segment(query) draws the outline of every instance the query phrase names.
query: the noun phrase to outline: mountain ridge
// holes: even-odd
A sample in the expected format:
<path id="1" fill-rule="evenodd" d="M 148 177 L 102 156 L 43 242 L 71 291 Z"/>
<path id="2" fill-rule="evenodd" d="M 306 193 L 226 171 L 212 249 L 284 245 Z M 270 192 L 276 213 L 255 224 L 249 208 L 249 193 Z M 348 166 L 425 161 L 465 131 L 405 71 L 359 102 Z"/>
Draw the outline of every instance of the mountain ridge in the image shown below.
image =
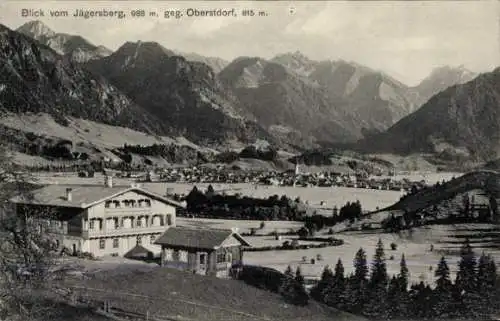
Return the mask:
<path id="1" fill-rule="evenodd" d="M 56 52 L 61 55 L 65 56 L 72 61 L 82 63 L 89 60 L 101 58 L 111 54 L 111 50 L 103 46 L 96 46 L 84 38 L 78 35 L 72 35 L 64 33 L 57 33 L 51 29 L 42 22 L 38 20 L 34 20 L 26 23 L 17 28 L 16 31 L 26 35 L 53 49 Z"/>
<path id="2" fill-rule="evenodd" d="M 496 68 L 494 71 L 481 74 L 475 78 L 463 84 L 454 85 L 435 95 L 416 112 L 402 119 L 385 132 L 370 139 L 360 142 L 360 146 L 366 150 L 388 151 L 402 153 L 426 153 L 443 154 L 447 157 L 470 157 L 485 161 L 495 160 L 500 153 L 500 68 Z"/>

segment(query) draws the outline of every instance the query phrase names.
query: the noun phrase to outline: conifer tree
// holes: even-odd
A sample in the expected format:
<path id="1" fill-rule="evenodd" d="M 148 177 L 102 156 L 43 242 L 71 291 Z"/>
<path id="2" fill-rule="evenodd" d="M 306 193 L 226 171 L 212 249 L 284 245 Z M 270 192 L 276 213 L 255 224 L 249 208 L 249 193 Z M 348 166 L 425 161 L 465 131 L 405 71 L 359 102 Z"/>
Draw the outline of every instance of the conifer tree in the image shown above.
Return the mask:
<path id="1" fill-rule="evenodd" d="M 400 283 L 397 277 L 393 276 L 389 282 L 387 299 L 388 305 L 387 315 L 389 319 L 397 318 L 402 316 L 400 311 L 401 305 L 400 299 L 401 295 L 401 288 Z"/>
<path id="2" fill-rule="evenodd" d="M 346 282 L 344 274 L 344 268 L 341 260 L 339 259 L 335 267 L 335 272 L 330 286 L 326 289 L 325 298 L 328 305 L 341 309 L 345 308 L 345 302 Z"/>
<path id="3" fill-rule="evenodd" d="M 289 277 L 294 278 L 293 270 L 292 269 L 290 265 L 289 264 L 287 268 L 284 273 L 284 274 Z"/>
<path id="4" fill-rule="evenodd" d="M 483 252 L 478 262 L 477 281 L 477 293 L 479 293 L 480 297 L 477 307 L 478 311 L 484 311 L 484 313 L 489 313 L 493 312 L 492 308 L 495 303 L 495 295 L 497 280 L 496 266 L 491 256 L 484 253 Z"/>
<path id="5" fill-rule="evenodd" d="M 311 289 L 310 293 L 311 297 L 317 301 L 321 302 L 325 302 L 325 297 L 326 291 L 329 286 L 331 286 L 334 274 L 331 270 L 327 264 L 324 269 L 322 273 L 321 278 L 315 286 Z"/>
<path id="6" fill-rule="evenodd" d="M 486 270 L 486 278 L 488 303 L 489 311 L 495 311 L 495 307 L 497 306 L 498 302 L 497 298 L 498 296 L 498 284 L 499 286 L 498 279 L 497 268 L 495 263 L 492 257 L 488 254 L 488 262 Z"/>
<path id="7" fill-rule="evenodd" d="M 301 285 L 304 286 L 305 282 L 305 280 L 301 272 L 301 271 L 300 267 L 297 267 L 295 275 L 295 281 Z"/>
<path id="8" fill-rule="evenodd" d="M 444 255 L 440 260 L 438 264 L 437 268 L 435 272 L 436 282 L 436 287 L 434 290 L 433 311 L 436 316 L 441 317 L 448 317 L 451 312 L 453 306 L 452 287 L 452 283 L 450 279 L 450 272 Z"/>
<path id="9" fill-rule="evenodd" d="M 396 312 L 398 316 L 403 317 L 407 316 L 410 302 L 408 291 L 409 278 L 410 274 L 406 262 L 404 253 L 402 255 L 400 265 L 400 272 L 397 278 L 398 283 L 399 287 L 398 298 L 398 308 Z"/>
<path id="10" fill-rule="evenodd" d="M 379 239 L 376 248 L 371 270 L 371 275 L 369 283 L 370 299 L 365 312 L 368 316 L 380 318 L 380 317 L 384 318 L 387 311 L 387 288 L 388 282 L 387 265 L 386 267 L 384 248 L 381 239 Z"/>
<path id="11" fill-rule="evenodd" d="M 406 263 L 405 256 L 403 253 L 401 258 L 400 265 L 400 272 L 398 276 L 398 280 L 401 288 L 404 292 L 407 292 L 408 288 L 409 276 L 409 271 Z"/>
<path id="12" fill-rule="evenodd" d="M 369 273 L 365 251 L 361 247 L 357 252 L 355 256 L 353 264 L 354 266 L 354 273 L 349 278 L 347 284 L 348 289 L 346 291 L 346 303 L 348 311 L 356 312 L 355 311 L 361 312 L 364 308 L 366 301 L 367 297 L 366 293 L 367 287 L 367 278 Z"/>
<path id="13" fill-rule="evenodd" d="M 471 313 L 477 311 L 474 307 L 476 303 L 481 299 L 477 291 L 477 262 L 468 239 L 467 238 L 461 249 L 461 257 L 458 265 L 458 269 L 455 284 L 457 295 L 460 295 L 462 311 L 464 313 Z"/>

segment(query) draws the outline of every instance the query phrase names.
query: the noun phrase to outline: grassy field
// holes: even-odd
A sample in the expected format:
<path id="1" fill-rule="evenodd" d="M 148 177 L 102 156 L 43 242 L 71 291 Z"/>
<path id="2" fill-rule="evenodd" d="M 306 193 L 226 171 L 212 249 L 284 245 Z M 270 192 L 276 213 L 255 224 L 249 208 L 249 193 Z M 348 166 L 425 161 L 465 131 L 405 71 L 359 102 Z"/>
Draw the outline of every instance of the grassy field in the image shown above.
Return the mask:
<path id="1" fill-rule="evenodd" d="M 248 321 L 253 320 L 280 321 L 309 320 L 313 321 L 342 320 L 366 320 L 313 302 L 305 307 L 299 307 L 286 304 L 279 295 L 255 288 L 234 280 L 227 280 L 201 276 L 165 268 L 155 267 L 131 263 L 125 264 L 116 260 L 115 264 L 122 269 L 95 269 L 99 265 L 110 267 L 111 263 L 94 262 L 94 267 L 87 267 L 87 271 L 92 272 L 85 279 L 79 278 L 72 278 L 64 281 L 64 285 L 83 286 L 91 289 L 76 289 L 77 292 L 95 300 L 109 299 L 114 308 L 143 313 L 149 311 L 151 317 L 160 316 L 164 318 L 181 316 L 185 320 L 223 321 L 236 320 Z"/>
<path id="2" fill-rule="evenodd" d="M 178 217 L 176 220 L 176 225 L 199 227 L 214 228 L 225 229 L 238 228 L 238 233 L 250 233 L 251 228 L 257 229 L 256 234 L 259 235 L 266 235 L 275 231 L 277 231 L 281 233 L 288 232 L 292 229 L 295 230 L 299 229 L 303 226 L 303 222 L 289 221 L 266 221 L 264 228 L 260 229 L 261 221 L 251 220 L 233 220 L 211 219 L 195 219 Z"/>
<path id="3" fill-rule="evenodd" d="M 404 254 L 410 273 L 411 282 L 425 281 L 433 285 L 434 279 L 434 270 L 441 256 L 445 256 L 449 265 L 452 278 L 455 277 L 459 255 L 459 249 L 467 237 L 477 256 L 484 252 L 493 256 L 496 262 L 500 263 L 500 227 L 490 224 L 457 224 L 455 225 L 434 225 L 417 228 L 410 231 L 404 231 L 399 234 L 355 232 L 336 233 L 335 237 L 344 240 L 345 244 L 340 246 L 315 249 L 288 251 L 245 252 L 245 263 L 266 266 L 282 271 L 289 265 L 295 270 L 299 265 L 305 276 L 312 278 L 319 278 L 323 269 L 327 265 L 333 268 L 340 257 L 348 274 L 353 271 L 352 261 L 356 252 L 361 246 L 366 252 L 368 260 L 372 260 L 378 238 L 384 242 L 388 271 L 390 275 L 399 273 L 399 264 L 402 254 Z M 315 258 L 318 254 L 323 258 L 310 265 L 310 259 Z M 389 245 L 393 242 L 397 244 L 397 250 L 392 251 Z M 434 248 L 431 253 L 430 249 L 431 243 Z M 305 255 L 307 262 L 301 261 Z"/>
<path id="4" fill-rule="evenodd" d="M 286 187 L 255 185 L 247 183 L 239 184 L 212 184 L 215 190 L 220 192 L 224 192 L 229 195 L 238 193 L 244 196 L 259 198 L 267 198 L 274 195 L 280 196 L 285 195 L 291 198 L 295 198 L 299 197 L 303 202 L 308 202 L 311 207 L 317 208 L 319 213 L 331 213 L 331 209 L 335 206 L 339 208 L 343 206 L 346 202 L 360 201 L 364 210 L 372 211 L 378 207 L 381 208 L 391 205 L 398 201 L 401 195 L 400 191 L 394 191 L 350 188 L 344 187 Z M 36 174 L 37 181 L 42 184 L 77 184 L 92 185 L 104 183 L 104 177 L 97 175 L 93 178 L 81 178 L 73 176 L 58 176 L 43 174 Z M 195 185 L 200 189 L 204 191 L 211 184 L 205 183 L 198 184 L 178 183 L 142 183 L 141 186 L 154 192 L 165 195 L 167 187 L 173 189 L 173 193 L 182 194 L 186 194 L 190 192 Z M 134 182 L 129 179 L 114 178 L 114 185 L 129 185 Z M 322 206 L 320 202 L 324 202 Z"/>

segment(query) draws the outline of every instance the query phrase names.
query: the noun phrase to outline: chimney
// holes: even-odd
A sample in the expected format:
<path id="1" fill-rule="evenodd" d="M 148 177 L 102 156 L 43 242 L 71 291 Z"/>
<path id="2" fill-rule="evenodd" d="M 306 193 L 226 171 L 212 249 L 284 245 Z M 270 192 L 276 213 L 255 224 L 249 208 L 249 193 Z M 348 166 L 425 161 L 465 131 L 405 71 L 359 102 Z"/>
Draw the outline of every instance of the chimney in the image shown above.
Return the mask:
<path id="1" fill-rule="evenodd" d="M 72 201 L 72 188 L 66 188 L 66 197 L 67 201 Z"/>
<path id="2" fill-rule="evenodd" d="M 108 175 L 106 175 L 105 178 L 105 185 L 108 187 L 113 187 L 113 185 L 112 176 Z"/>

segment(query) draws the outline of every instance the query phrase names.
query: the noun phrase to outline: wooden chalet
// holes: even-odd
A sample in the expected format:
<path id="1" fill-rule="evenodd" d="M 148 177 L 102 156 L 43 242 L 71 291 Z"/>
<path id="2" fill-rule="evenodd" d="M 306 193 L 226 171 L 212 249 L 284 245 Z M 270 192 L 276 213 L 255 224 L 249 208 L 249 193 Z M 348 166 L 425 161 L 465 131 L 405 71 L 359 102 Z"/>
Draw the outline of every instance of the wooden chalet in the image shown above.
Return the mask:
<path id="1" fill-rule="evenodd" d="M 235 266 L 239 266 L 243 264 L 243 247 L 247 247 L 251 245 L 241 236 L 233 230 L 212 229 L 208 229 L 189 227 L 171 227 L 164 232 L 154 243 L 161 246 L 161 266 L 174 268 L 182 270 L 190 271 L 197 274 L 225 277 L 229 276 L 231 267 Z"/>

